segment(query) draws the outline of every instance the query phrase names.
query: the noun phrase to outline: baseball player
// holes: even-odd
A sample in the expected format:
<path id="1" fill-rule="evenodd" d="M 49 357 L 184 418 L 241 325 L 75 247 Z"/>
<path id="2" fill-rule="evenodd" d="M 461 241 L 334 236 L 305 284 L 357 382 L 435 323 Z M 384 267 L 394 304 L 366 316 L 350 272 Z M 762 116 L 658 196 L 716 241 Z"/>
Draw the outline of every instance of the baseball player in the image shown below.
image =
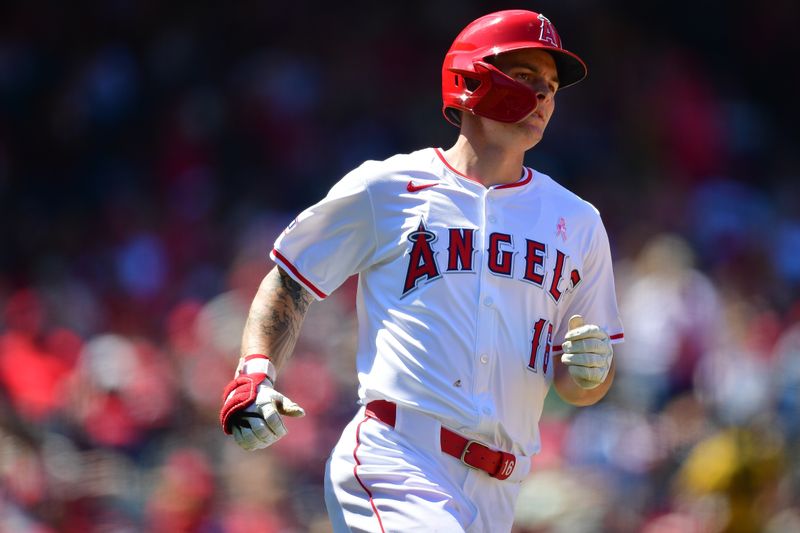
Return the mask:
<path id="1" fill-rule="evenodd" d="M 255 297 L 246 323 L 237 375 L 225 390 L 221 419 L 222 427 L 246 450 L 265 448 L 286 434 L 283 416 L 303 416 L 303 409 L 275 389 L 278 372 L 291 354 L 309 303 L 325 298 L 351 275 L 358 273 L 358 371 L 360 408 L 332 452 L 326 468 L 325 501 L 335 531 L 403 532 L 418 531 L 510 531 L 518 489 L 540 447 L 538 424 L 546 394 L 552 382 L 563 399 L 575 405 L 590 405 L 607 394 L 614 372 L 612 345 L 624 338 L 616 302 L 609 243 L 598 210 L 547 176 L 523 165 L 523 154 L 539 142 L 554 110 L 556 91 L 579 82 L 587 73 L 583 61 L 564 48 L 553 24 L 544 15 L 521 10 L 495 12 L 471 22 L 457 37 L 445 57 L 442 73 L 444 117 L 461 131 L 450 149 L 429 148 L 379 161 L 367 161 L 337 182 L 325 198 L 301 213 L 278 238 L 270 255 L 277 265 L 264 279 Z"/>

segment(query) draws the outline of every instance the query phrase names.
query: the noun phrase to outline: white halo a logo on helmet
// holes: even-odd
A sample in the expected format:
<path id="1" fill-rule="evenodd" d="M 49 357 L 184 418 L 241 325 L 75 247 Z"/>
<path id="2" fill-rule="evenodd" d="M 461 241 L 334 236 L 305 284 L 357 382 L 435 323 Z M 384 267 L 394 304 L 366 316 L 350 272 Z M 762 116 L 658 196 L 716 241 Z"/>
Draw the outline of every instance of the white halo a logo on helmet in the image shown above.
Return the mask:
<path id="1" fill-rule="evenodd" d="M 561 48 L 560 40 L 556 31 L 553 25 L 548 18 L 539 13 L 538 18 L 541 22 L 539 41 L 542 42 L 547 42 L 554 46 L 554 47 Z"/>

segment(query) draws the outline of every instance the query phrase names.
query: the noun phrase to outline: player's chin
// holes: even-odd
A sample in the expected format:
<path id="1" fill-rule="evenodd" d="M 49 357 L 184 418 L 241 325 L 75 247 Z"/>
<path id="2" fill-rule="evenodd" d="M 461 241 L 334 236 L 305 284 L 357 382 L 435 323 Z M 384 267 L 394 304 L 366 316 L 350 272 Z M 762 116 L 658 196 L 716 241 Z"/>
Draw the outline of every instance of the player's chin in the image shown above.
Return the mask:
<path id="1" fill-rule="evenodd" d="M 540 142 L 543 138 L 545 127 L 540 121 L 534 121 L 524 120 L 517 124 L 517 125 L 525 139 L 525 143 L 531 148 Z"/>
<path id="2" fill-rule="evenodd" d="M 543 117 L 536 112 L 533 112 L 516 124 L 518 124 L 526 128 L 534 131 L 538 131 L 542 135 L 547 126 L 548 121 Z"/>

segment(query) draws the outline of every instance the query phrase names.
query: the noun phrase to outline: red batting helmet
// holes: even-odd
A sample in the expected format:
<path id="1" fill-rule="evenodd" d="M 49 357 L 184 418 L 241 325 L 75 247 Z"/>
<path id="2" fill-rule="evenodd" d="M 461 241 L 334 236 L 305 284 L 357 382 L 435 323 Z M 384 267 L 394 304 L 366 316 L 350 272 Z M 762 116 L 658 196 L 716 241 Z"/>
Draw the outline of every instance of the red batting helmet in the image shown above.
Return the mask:
<path id="1" fill-rule="evenodd" d="M 559 87 L 564 88 L 580 81 L 586 76 L 587 70 L 583 61 L 576 55 L 563 49 L 559 35 L 551 22 L 541 14 L 524 10 L 507 10 L 489 14 L 472 22 L 457 36 L 445 57 L 442 73 L 443 112 L 447 120 L 456 126 L 460 126 L 460 110 L 503 122 L 512 123 L 523 119 L 537 107 L 537 96 L 530 87 L 511 78 L 485 60 L 502 53 L 522 49 L 534 48 L 547 51 L 553 56 L 559 77 Z"/>

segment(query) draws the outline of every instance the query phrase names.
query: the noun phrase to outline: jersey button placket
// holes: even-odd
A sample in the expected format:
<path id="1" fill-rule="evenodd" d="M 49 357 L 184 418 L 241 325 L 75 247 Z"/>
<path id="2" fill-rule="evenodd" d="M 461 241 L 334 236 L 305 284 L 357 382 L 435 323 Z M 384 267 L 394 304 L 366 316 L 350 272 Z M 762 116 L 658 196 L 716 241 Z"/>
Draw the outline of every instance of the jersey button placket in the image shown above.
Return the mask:
<path id="1" fill-rule="evenodd" d="M 480 399 L 477 406 L 482 416 L 486 416 L 486 396 L 491 396 L 489 389 L 490 378 L 492 370 L 492 360 L 496 322 L 495 298 L 493 296 L 493 278 L 487 266 L 489 240 L 489 236 L 495 230 L 496 216 L 491 213 L 491 190 L 486 190 L 483 196 L 483 220 L 482 251 L 483 259 L 480 265 L 481 276 L 478 314 L 479 324 L 477 351 L 476 390 Z"/>

